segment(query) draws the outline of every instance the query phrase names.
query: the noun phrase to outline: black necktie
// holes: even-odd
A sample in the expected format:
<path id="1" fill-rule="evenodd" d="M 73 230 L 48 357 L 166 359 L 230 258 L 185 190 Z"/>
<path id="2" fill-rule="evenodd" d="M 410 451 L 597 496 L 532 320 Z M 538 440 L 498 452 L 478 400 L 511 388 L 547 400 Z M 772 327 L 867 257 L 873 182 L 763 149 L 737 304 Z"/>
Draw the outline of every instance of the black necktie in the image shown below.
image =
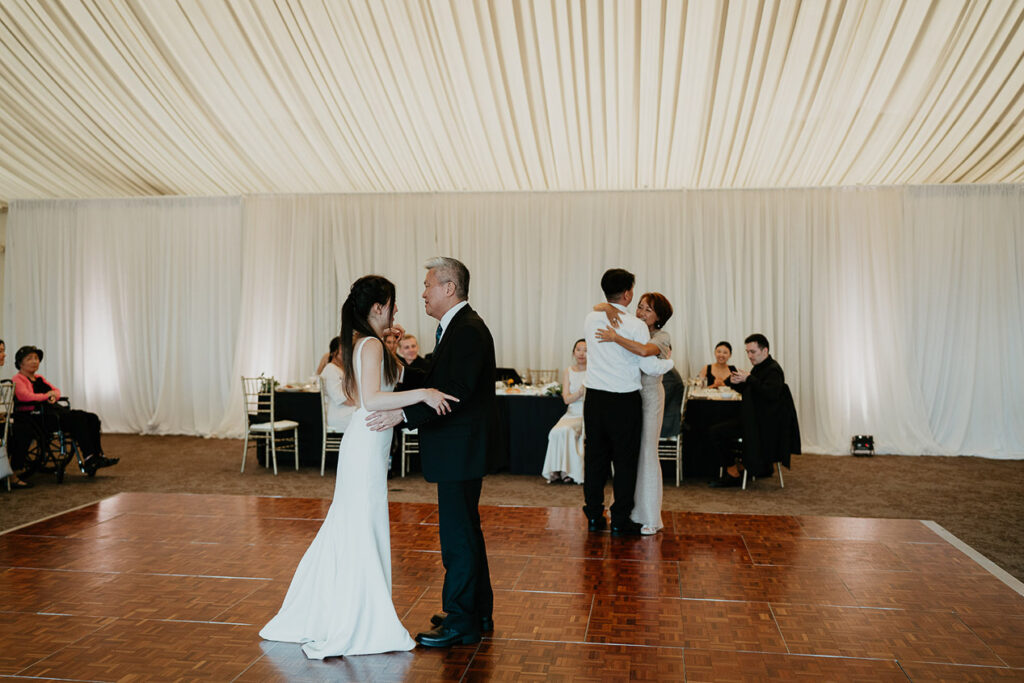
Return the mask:
<path id="1" fill-rule="evenodd" d="M 438 324 L 435 334 L 435 346 L 439 343 L 443 332 L 442 325 Z"/>

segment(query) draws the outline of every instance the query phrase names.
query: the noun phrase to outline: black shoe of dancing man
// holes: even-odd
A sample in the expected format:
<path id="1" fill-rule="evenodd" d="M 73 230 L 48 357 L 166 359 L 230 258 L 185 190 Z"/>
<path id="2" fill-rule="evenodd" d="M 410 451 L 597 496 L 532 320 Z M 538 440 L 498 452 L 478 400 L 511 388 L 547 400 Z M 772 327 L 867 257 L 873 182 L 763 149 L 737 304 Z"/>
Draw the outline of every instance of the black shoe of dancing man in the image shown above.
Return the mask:
<path id="1" fill-rule="evenodd" d="M 481 638 L 480 634 L 463 633 L 451 628 L 447 627 L 443 623 L 428 631 L 417 634 L 416 641 L 421 645 L 426 647 L 441 648 L 450 647 L 456 645 L 465 645 L 474 644 L 480 642 Z"/>
<path id="2" fill-rule="evenodd" d="M 481 633 L 486 633 L 493 632 L 494 628 L 493 617 L 481 617 L 480 628 Z M 442 613 L 436 613 L 431 618 L 431 624 L 436 627 L 441 626 L 444 622 L 446 616 Z"/>
<path id="3" fill-rule="evenodd" d="M 612 524 L 611 529 L 612 536 L 637 536 L 641 535 L 642 525 L 638 523 L 630 521 L 628 521 L 621 525 Z"/>

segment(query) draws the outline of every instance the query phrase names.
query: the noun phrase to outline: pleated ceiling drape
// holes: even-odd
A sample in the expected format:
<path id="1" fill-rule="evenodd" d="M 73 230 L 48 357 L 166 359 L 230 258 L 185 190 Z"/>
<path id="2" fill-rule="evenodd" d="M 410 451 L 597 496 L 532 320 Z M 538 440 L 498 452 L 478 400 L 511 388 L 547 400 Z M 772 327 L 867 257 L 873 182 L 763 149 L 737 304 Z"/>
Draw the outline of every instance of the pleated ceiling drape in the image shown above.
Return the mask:
<path id="1" fill-rule="evenodd" d="M 1024 182 L 1024 68 L 1024 0 L 851 0 L 847 1 L 581 0 L 339 0 L 6 0 L 0 11 L 0 202 L 18 198 L 305 193 L 629 190 Z"/>

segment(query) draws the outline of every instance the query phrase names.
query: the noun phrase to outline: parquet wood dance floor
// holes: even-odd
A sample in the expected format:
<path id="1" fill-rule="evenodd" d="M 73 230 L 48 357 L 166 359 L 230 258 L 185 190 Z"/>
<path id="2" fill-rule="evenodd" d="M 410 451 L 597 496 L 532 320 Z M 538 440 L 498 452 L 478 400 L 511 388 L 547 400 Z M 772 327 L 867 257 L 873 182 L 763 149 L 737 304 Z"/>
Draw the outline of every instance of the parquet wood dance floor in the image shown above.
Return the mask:
<path id="1" fill-rule="evenodd" d="M 478 645 L 406 653 L 307 661 L 297 645 L 261 641 L 256 633 L 278 608 L 294 569 L 330 505 L 324 500 L 176 494 L 123 494 L 0 536 L 0 676 L 101 681 L 176 679 L 232 681 L 299 680 L 554 680 L 791 681 L 1024 680 L 1024 597 L 919 521 L 665 512 L 666 532 L 650 538 L 613 538 L 607 533 L 587 534 L 579 508 L 485 507 L 482 512 L 495 593 L 495 632 Z M 434 505 L 391 504 L 394 600 L 406 626 L 415 635 L 440 607 L 441 566 Z"/>

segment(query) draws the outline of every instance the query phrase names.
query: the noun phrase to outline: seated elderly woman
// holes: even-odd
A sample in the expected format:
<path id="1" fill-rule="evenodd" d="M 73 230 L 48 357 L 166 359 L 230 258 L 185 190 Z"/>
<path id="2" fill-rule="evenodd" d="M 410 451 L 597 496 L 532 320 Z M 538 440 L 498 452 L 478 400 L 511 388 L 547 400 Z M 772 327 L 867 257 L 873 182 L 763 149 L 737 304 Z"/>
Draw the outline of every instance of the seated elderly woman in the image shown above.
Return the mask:
<path id="1" fill-rule="evenodd" d="M 60 427 L 76 441 L 83 457 L 83 468 L 87 474 L 92 475 L 100 468 L 118 464 L 119 458 L 108 458 L 103 455 L 100 432 L 100 418 L 94 413 L 56 405 L 61 396 L 60 391 L 37 372 L 44 355 L 43 350 L 33 346 L 23 346 L 16 352 L 15 363 L 18 373 L 12 378 L 15 385 L 15 415 L 29 413 L 42 404 L 50 404 L 58 415 Z"/>
<path id="2" fill-rule="evenodd" d="M 327 422 L 329 430 L 335 432 L 345 432 L 355 410 L 355 402 L 348 398 L 343 391 L 344 377 L 342 354 L 340 343 L 340 337 L 334 337 L 329 344 L 328 361 L 320 374 L 321 382 L 327 397 Z"/>
<path id="3" fill-rule="evenodd" d="M 566 368 L 563 375 L 562 398 L 567 407 L 567 411 L 551 430 L 548 439 L 548 445 L 542 470 L 542 476 L 550 483 L 573 483 L 582 484 L 584 480 L 584 454 L 582 433 L 583 425 L 583 399 L 585 395 L 584 381 L 586 377 L 587 347 L 585 339 L 579 339 L 574 344 L 572 350 L 574 364 Z"/>

